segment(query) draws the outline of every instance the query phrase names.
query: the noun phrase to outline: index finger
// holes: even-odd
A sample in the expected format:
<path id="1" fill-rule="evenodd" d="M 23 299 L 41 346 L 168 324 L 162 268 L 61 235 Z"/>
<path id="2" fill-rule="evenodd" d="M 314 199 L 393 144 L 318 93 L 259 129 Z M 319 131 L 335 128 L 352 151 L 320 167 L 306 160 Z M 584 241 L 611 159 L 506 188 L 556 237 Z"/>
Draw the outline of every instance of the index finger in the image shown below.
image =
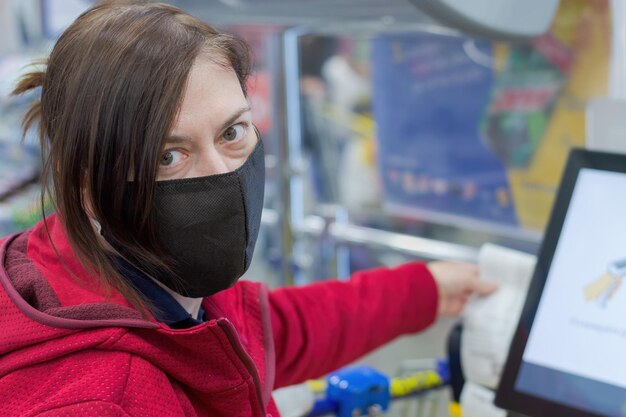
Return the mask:
<path id="1" fill-rule="evenodd" d="M 498 288 L 498 284 L 492 281 L 476 280 L 472 280 L 470 286 L 472 291 L 477 294 L 483 296 L 488 295 L 492 293 Z"/>

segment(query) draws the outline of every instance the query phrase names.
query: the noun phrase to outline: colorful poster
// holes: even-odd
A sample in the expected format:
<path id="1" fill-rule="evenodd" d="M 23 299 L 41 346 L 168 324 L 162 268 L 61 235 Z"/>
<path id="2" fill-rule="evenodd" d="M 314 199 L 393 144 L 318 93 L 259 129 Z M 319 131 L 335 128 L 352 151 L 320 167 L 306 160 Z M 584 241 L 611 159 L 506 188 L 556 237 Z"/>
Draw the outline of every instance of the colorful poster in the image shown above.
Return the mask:
<path id="1" fill-rule="evenodd" d="M 533 46 L 566 75 L 567 79 L 557 98 L 544 132 L 535 148 L 534 154 L 525 167 L 511 166 L 508 170 L 510 186 L 520 226 L 528 229 L 543 230 L 547 222 L 569 149 L 573 147 L 582 147 L 585 143 L 585 107 L 589 99 L 607 96 L 611 41 L 611 20 L 608 0 L 567 0 L 562 2 L 556 19 L 549 34 L 534 41 Z M 513 48 L 502 48 L 505 53 Z"/>
<path id="2" fill-rule="evenodd" d="M 525 230 L 540 232 L 545 226 L 568 151 L 571 147 L 584 145 L 584 109 L 587 99 L 606 95 L 610 49 L 610 17 L 607 0 L 564 0 L 549 33 L 528 43 L 511 45 L 429 33 L 413 33 L 382 35 L 372 41 L 373 111 L 377 126 L 378 160 L 384 191 L 385 206 L 390 212 L 413 217 L 466 225 L 471 221 L 482 228 L 515 231 Z"/>

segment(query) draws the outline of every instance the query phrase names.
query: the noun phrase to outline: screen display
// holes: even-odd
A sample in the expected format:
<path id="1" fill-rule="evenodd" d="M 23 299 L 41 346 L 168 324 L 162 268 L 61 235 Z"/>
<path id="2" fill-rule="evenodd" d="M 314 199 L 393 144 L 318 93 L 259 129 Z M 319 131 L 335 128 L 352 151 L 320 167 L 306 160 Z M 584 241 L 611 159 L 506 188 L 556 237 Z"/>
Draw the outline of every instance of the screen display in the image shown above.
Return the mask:
<path id="1" fill-rule="evenodd" d="M 580 168 L 578 174 L 537 308 L 514 382 L 514 391 L 596 415 L 626 417 L 626 282 L 626 173 Z"/>

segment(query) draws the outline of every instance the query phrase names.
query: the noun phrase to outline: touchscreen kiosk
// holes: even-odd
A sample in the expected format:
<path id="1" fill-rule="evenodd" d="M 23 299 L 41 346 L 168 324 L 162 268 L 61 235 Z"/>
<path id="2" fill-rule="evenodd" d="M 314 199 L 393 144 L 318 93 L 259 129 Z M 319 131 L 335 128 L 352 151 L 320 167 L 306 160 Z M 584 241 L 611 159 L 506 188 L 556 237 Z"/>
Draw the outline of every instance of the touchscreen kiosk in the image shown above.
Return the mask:
<path id="1" fill-rule="evenodd" d="M 497 406 L 511 411 L 511 416 L 552 417 L 556 416 L 581 417 L 599 416 L 626 417 L 626 282 L 626 155 L 612 154 L 575 149 L 570 154 L 545 235 L 523 311 L 514 336 L 495 400 Z"/>

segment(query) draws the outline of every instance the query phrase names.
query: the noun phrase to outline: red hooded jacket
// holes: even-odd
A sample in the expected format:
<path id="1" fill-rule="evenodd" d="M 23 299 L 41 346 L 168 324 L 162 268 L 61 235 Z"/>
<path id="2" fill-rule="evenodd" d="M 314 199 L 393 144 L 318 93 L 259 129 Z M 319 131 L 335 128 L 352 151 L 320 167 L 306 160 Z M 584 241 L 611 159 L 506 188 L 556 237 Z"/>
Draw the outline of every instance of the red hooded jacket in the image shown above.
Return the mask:
<path id="1" fill-rule="evenodd" d="M 378 269 L 356 273 L 349 282 L 328 281 L 303 287 L 282 288 L 269 292 L 264 284 L 241 281 L 232 288 L 204 299 L 203 306 L 208 316 L 215 318 L 187 329 L 175 330 L 152 319 L 145 319 L 118 293 L 106 294 L 84 270 L 75 257 L 61 223 L 55 215 L 48 218 L 49 232 L 59 255 L 50 243 L 43 222 L 26 232 L 6 238 L 0 244 L 0 417 L 117 416 L 257 416 L 278 417 L 278 412 L 271 398 L 271 390 L 330 372 L 400 335 L 424 329 L 435 320 L 437 308 L 437 290 L 433 278 L 423 264 L 412 263 L 393 269 Z"/>

